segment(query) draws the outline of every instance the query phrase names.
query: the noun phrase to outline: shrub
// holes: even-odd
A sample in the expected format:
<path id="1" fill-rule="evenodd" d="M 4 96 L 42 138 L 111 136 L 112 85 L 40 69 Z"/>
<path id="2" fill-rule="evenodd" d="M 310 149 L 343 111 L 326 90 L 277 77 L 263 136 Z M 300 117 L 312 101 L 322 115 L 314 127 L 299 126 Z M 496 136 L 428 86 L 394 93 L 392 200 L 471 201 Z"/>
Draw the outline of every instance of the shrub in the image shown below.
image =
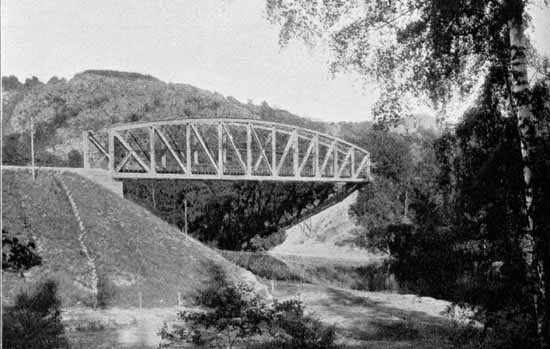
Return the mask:
<path id="1" fill-rule="evenodd" d="M 275 340 L 275 345 L 279 346 L 297 348 L 329 348 L 333 346 L 335 337 L 335 330 L 334 326 L 324 326 L 321 321 L 311 316 L 304 315 L 304 307 L 301 301 L 295 300 L 290 300 L 279 302 L 275 300 L 270 315 L 270 326 L 269 330 L 271 335 Z"/>
<path id="2" fill-rule="evenodd" d="M 3 334 L 2 343 L 5 348 L 41 348 L 64 347 L 68 346 L 63 334 L 63 326 L 61 322 L 60 309 L 60 301 L 57 295 L 57 283 L 52 280 L 47 280 L 38 286 L 33 294 L 22 293 L 17 296 L 13 307 L 4 310 L 2 320 L 2 330 Z"/>
<path id="3" fill-rule="evenodd" d="M 9 237 L 6 230 L 2 229 L 2 270 L 17 272 L 22 273 L 27 270 L 42 263 L 42 259 L 35 251 L 36 246 L 34 242 L 30 241 L 25 244 L 20 242 L 16 237 Z"/>
<path id="4" fill-rule="evenodd" d="M 168 342 L 165 347 L 184 342 L 191 343 L 196 346 L 225 346 L 230 348 L 239 341 L 250 340 L 261 335 L 263 340 L 278 347 L 327 348 L 333 345 L 335 332 L 334 328 L 325 326 L 317 319 L 311 316 L 304 315 L 304 308 L 301 302 L 297 300 L 289 300 L 282 302 L 275 301 L 271 304 L 267 304 L 260 296 L 254 293 L 251 287 L 243 283 L 232 284 L 227 282 L 219 269 L 214 269 L 214 281 L 212 285 L 197 296 L 198 303 L 207 308 L 203 311 L 185 312 L 178 313 L 178 317 L 185 322 L 187 326 L 169 330 L 166 325 L 160 330 L 160 336 Z"/>

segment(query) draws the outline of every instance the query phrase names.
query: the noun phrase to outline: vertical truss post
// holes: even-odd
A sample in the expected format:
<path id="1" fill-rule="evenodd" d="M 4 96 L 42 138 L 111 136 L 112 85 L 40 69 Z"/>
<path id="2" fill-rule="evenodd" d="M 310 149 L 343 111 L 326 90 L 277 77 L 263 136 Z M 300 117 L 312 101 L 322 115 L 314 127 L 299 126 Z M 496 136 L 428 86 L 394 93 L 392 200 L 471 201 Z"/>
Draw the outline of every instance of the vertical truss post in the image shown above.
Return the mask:
<path id="1" fill-rule="evenodd" d="M 191 127 L 189 123 L 187 123 L 186 126 L 186 166 L 189 174 L 192 174 L 192 170 L 191 149 Z"/>
<path id="2" fill-rule="evenodd" d="M 247 175 L 250 176 L 252 175 L 252 146 L 251 148 L 252 140 L 251 124 L 249 122 L 246 127 L 247 133 L 246 137 L 247 157 Z"/>
<path id="3" fill-rule="evenodd" d="M 114 135 L 113 131 L 109 130 L 108 133 L 108 144 L 109 162 L 109 166 L 108 166 L 110 174 L 112 175 L 114 174 L 115 164 L 114 165 L 115 159 L 115 154 L 114 139 Z"/>
<path id="4" fill-rule="evenodd" d="M 149 131 L 150 152 L 150 173 L 154 174 L 155 172 L 156 174 L 156 164 L 155 143 L 155 128 L 150 126 Z"/>
<path id="5" fill-rule="evenodd" d="M 278 176 L 276 164 L 276 130 L 275 126 L 272 126 L 271 130 L 272 150 L 272 176 L 274 177 Z"/>
<path id="6" fill-rule="evenodd" d="M 218 136 L 218 174 L 220 177 L 223 176 L 224 172 L 224 166 L 223 145 L 223 133 L 222 122 L 219 122 L 217 126 Z"/>
<path id="7" fill-rule="evenodd" d="M 351 150 L 350 167 L 350 176 L 353 176 L 355 169 L 355 150 L 352 146 Z"/>
<path id="8" fill-rule="evenodd" d="M 294 139 L 293 140 L 293 168 L 294 175 L 295 177 L 299 177 L 300 176 L 299 171 L 299 140 L 298 133 L 297 129 L 294 129 L 293 134 Z"/>
<path id="9" fill-rule="evenodd" d="M 314 174 L 317 179 L 321 176 L 321 172 L 319 167 L 320 163 L 319 159 L 320 155 L 319 149 L 320 151 L 319 142 L 319 134 L 315 134 L 314 139 L 315 155 L 313 160 L 314 162 L 313 166 L 314 168 Z"/>
<path id="10" fill-rule="evenodd" d="M 338 148 L 338 144 L 336 141 L 335 147 L 333 153 L 333 178 L 335 178 L 337 177 L 338 167 Z"/>
<path id="11" fill-rule="evenodd" d="M 86 168 L 90 168 L 89 153 L 89 142 L 88 137 L 89 131 L 83 131 L 82 134 L 82 143 L 83 163 L 83 167 Z"/>

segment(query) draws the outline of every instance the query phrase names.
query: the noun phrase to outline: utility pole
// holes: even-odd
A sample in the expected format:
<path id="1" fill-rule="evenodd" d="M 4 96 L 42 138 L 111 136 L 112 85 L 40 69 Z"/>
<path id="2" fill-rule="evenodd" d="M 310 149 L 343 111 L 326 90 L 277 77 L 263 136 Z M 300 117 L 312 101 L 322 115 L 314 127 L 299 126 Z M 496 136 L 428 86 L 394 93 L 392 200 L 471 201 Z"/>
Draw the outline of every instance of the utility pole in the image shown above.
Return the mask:
<path id="1" fill-rule="evenodd" d="M 33 122 L 34 117 L 31 115 L 30 123 L 31 149 L 31 169 L 33 182 L 36 179 L 35 166 L 34 145 L 34 120 Z"/>

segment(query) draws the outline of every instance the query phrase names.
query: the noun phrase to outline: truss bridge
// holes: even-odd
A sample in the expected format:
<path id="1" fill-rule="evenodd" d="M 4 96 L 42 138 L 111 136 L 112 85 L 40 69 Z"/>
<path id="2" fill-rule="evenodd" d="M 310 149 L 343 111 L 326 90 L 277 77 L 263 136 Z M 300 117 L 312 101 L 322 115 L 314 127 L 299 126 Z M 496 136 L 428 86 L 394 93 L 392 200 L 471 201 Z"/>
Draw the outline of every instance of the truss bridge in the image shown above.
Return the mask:
<path id="1" fill-rule="evenodd" d="M 106 168 L 113 179 L 186 179 L 209 180 L 301 181 L 314 182 L 353 182 L 360 183 L 370 181 L 370 156 L 368 151 L 341 139 L 317 131 L 285 124 L 249 119 L 210 118 L 206 119 L 182 119 L 132 123 L 115 125 L 100 132 L 88 131 L 83 132 L 84 168 L 99 167 Z"/>

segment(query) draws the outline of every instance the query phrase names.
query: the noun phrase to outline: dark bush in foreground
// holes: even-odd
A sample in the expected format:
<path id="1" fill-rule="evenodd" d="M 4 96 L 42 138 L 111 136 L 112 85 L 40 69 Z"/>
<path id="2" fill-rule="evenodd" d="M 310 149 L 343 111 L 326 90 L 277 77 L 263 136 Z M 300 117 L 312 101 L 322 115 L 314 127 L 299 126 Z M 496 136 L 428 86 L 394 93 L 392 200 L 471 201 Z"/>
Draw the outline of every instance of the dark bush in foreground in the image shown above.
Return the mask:
<path id="1" fill-rule="evenodd" d="M 2 228 L 2 270 L 22 273 L 27 270 L 42 263 L 42 259 L 36 252 L 36 244 L 32 241 L 28 241 L 26 244 L 21 242 L 15 237 L 10 237 L 8 232 Z"/>
<path id="2" fill-rule="evenodd" d="M 251 287 L 243 283 L 233 284 L 226 282 L 221 272 L 217 271 L 213 285 L 204 291 L 197 297 L 197 301 L 207 309 L 203 311 L 179 313 L 178 317 L 185 322 L 186 326 L 169 330 L 165 325 L 159 334 L 168 343 L 161 346 L 168 347 L 186 342 L 198 346 L 207 346 L 232 347 L 237 344 L 242 345 L 258 344 L 263 343 L 269 346 L 276 347 L 311 348 L 329 348 L 333 346 L 335 331 L 333 327 L 323 325 L 318 319 L 304 314 L 304 308 L 301 302 L 297 300 L 289 300 L 281 302 L 275 300 L 271 305 L 267 303 L 253 291 Z"/>
<path id="3" fill-rule="evenodd" d="M 63 326 L 61 322 L 60 309 L 60 301 L 57 296 L 57 285 L 55 281 L 51 280 L 47 280 L 38 286 L 37 290 L 32 294 L 22 293 L 17 296 L 13 307 L 9 308 L 4 308 L 2 319 L 2 347 L 7 348 L 62 348 L 69 347 L 63 335 Z"/>

